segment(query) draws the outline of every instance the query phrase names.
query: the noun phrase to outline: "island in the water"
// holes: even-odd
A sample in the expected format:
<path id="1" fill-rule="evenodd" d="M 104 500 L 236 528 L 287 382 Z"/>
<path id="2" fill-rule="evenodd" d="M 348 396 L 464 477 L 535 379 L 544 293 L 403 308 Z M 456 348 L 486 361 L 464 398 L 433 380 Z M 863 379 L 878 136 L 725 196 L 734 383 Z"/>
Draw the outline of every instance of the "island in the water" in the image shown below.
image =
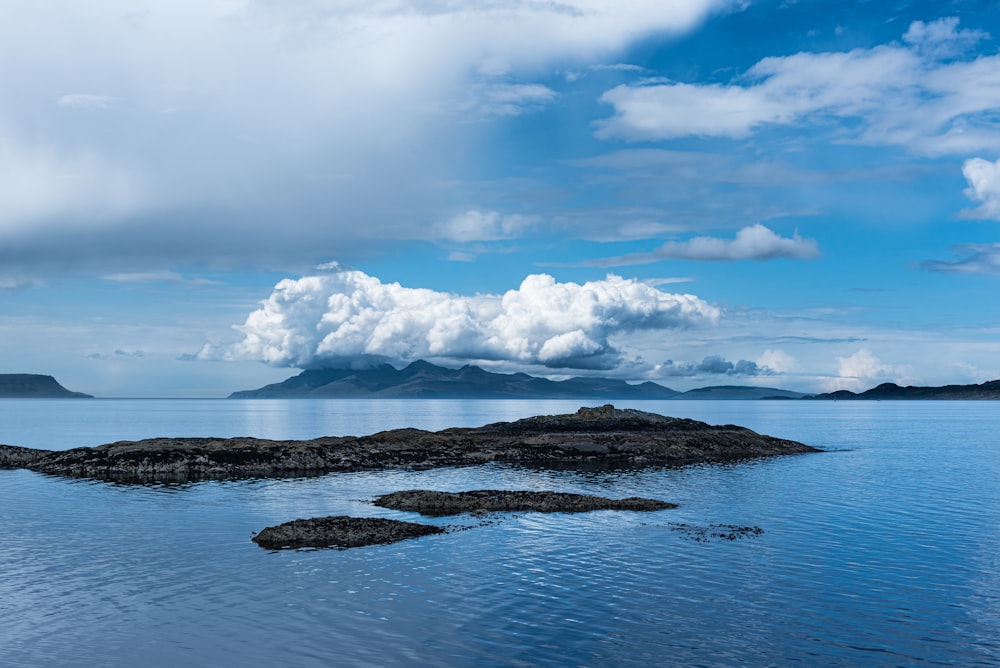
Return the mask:
<path id="1" fill-rule="evenodd" d="M 306 370 L 284 381 L 252 390 L 234 392 L 229 397 L 238 399 L 259 398 L 534 398 L 559 399 L 584 398 L 625 399 L 726 399 L 801 398 L 804 393 L 751 386 L 724 386 L 701 388 L 683 393 L 653 382 L 633 384 L 618 379 L 579 377 L 556 381 L 523 373 L 508 374 L 491 372 L 472 365 L 449 369 L 420 360 L 400 370 L 386 364 L 368 369 L 322 369 Z"/>
<path id="2" fill-rule="evenodd" d="M 0 398 L 93 398 L 91 395 L 70 391 L 57 382 L 53 376 L 36 374 L 0 374 Z"/>
<path id="3" fill-rule="evenodd" d="M 768 436 L 734 425 L 715 426 L 692 420 L 607 405 L 595 408 L 583 408 L 572 414 L 541 416 L 471 428 L 452 428 L 434 432 L 415 429 L 398 429 L 365 436 L 324 437 L 305 441 L 280 441 L 252 438 L 159 438 L 58 451 L 41 450 L 7 445 L 0 446 L 0 468 L 25 468 L 42 473 L 132 483 L 193 481 L 207 479 L 317 475 L 333 472 L 391 469 L 423 469 L 496 463 L 512 465 L 552 467 L 624 468 L 727 461 L 817 451 L 811 447 L 794 441 Z"/>
<path id="4" fill-rule="evenodd" d="M 913 386 L 900 386 L 894 383 L 885 383 L 860 393 L 844 390 L 804 397 L 808 399 L 827 400 L 995 400 L 1000 399 L 1000 380 L 993 380 L 981 384 L 959 385 L 950 385 L 935 387 Z"/>
<path id="5" fill-rule="evenodd" d="M 576 399 L 581 398 L 651 400 L 745 400 L 840 399 L 1000 399 L 1000 380 L 974 385 L 950 385 L 942 387 L 902 387 L 889 382 L 860 394 L 845 390 L 815 395 L 780 388 L 739 385 L 726 385 L 703 387 L 681 392 L 650 381 L 634 384 L 619 379 L 579 377 L 556 381 L 523 373 L 506 374 L 487 371 L 477 366 L 467 365 L 457 369 L 446 368 L 421 360 L 399 370 L 388 364 L 366 369 L 309 369 L 284 381 L 252 390 L 234 392 L 228 396 L 234 399 L 312 398 L 450 398 L 473 399 Z"/>

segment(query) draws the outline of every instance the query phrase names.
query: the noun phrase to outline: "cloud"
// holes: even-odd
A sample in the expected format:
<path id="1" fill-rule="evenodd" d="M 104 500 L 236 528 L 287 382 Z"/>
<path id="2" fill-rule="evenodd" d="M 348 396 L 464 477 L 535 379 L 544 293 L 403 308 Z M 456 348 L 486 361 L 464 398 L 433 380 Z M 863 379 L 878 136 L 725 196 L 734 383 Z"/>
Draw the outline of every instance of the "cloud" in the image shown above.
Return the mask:
<path id="1" fill-rule="evenodd" d="M 934 272 L 968 274 L 1000 274 L 1000 243 L 989 243 L 985 244 L 965 244 L 957 245 L 954 250 L 960 257 L 952 261 L 930 260 L 922 262 L 917 266 L 923 269 Z"/>
<path id="2" fill-rule="evenodd" d="M 756 362 L 759 366 L 771 369 L 777 374 L 781 374 L 799 370 L 800 366 L 795 358 L 780 349 L 768 349 L 763 352 Z"/>
<path id="3" fill-rule="evenodd" d="M 963 166 L 963 173 L 969 185 L 965 192 L 969 198 L 982 203 L 978 208 L 968 213 L 969 217 L 986 218 L 1000 221 L 1000 160 L 990 162 L 981 158 L 973 158 L 966 161 Z"/>
<path id="4" fill-rule="evenodd" d="M 482 165 L 481 149 L 507 118 L 536 112 L 559 101 L 547 73 L 606 61 L 638 38 L 689 31 L 709 14 L 736 6 L 733 0 L 682 0 L 665 5 L 647 0 L 536 2 L 305 2 L 211 0 L 147 5 L 139 13 L 129 0 L 96 0 L 85 7 L 71 0 L 19 4 L 0 21 L 0 78 L 6 86 L 0 119 L 0 263 L 7 267 L 98 265 L 101 272 L 114 273 L 146 259 L 225 265 L 301 266 L 334 247 L 342 256 L 382 244 L 388 239 L 423 239 L 429 222 L 461 204 L 454 178 Z M 128 113 L 69 113 L 115 109 L 125 100 Z M 73 54 L 73 74 L 68 76 L 66 54 Z"/>
<path id="5" fill-rule="evenodd" d="M 103 276 L 104 280 L 121 283 L 146 283 L 161 282 L 178 284 L 197 285 L 217 285 L 218 282 L 202 278 L 188 278 L 175 272 L 166 270 L 161 270 L 157 271 L 139 272 L 111 274 Z"/>
<path id="6" fill-rule="evenodd" d="M 496 361 L 570 369 L 612 369 L 628 360 L 612 340 L 640 330 L 661 332 L 712 323 L 719 318 L 719 310 L 692 295 L 665 293 L 641 282 L 610 275 L 603 279 L 582 284 L 557 282 L 550 276 L 542 274 L 527 276 L 518 288 L 499 295 L 465 296 L 384 283 L 359 271 L 343 271 L 332 274 L 279 281 L 270 297 L 237 328 L 245 338 L 227 349 L 207 345 L 200 355 L 204 359 L 253 359 L 277 366 L 305 368 L 339 367 L 384 362 L 403 364 L 419 359 L 479 362 Z"/>
<path id="7" fill-rule="evenodd" d="M 769 126 L 811 126 L 838 141 L 851 141 L 872 145 L 894 145 L 927 155 L 954 154 L 987 148 L 1000 149 L 1000 125 L 993 111 L 1000 105 L 1000 55 L 961 60 L 941 60 L 946 57 L 962 55 L 986 34 L 958 29 L 958 19 L 948 18 L 928 23 L 912 23 L 902 44 L 896 43 L 844 52 L 800 53 L 789 56 L 765 58 L 749 69 L 744 76 L 729 84 L 656 83 L 652 85 L 622 85 L 605 92 L 600 100 L 612 106 L 615 114 L 598 125 L 597 137 L 635 141 L 668 139 L 691 136 L 745 138 Z"/>
<path id="8" fill-rule="evenodd" d="M 141 358 L 146 357 L 146 352 L 142 350 L 127 351 L 122 349 L 116 349 L 113 354 L 99 353 L 93 353 L 86 355 L 87 359 L 100 360 L 110 360 L 126 358 Z"/>
<path id="9" fill-rule="evenodd" d="M 917 21 L 912 22 L 902 40 L 924 55 L 941 59 L 959 56 L 971 49 L 980 41 L 991 37 L 988 33 L 976 30 L 958 30 L 959 21 L 958 17 L 949 17 L 928 23 Z"/>
<path id="10" fill-rule="evenodd" d="M 482 211 L 473 209 L 456 215 L 434 227 L 436 236 L 441 239 L 462 243 L 478 241 L 494 241 L 517 237 L 532 225 L 538 222 L 537 217 L 517 214 L 505 215 L 493 210 Z"/>
<path id="11" fill-rule="evenodd" d="M 667 361 L 656 368 L 654 375 L 665 377 L 693 377 L 707 375 L 717 375 L 751 377 L 776 375 L 776 371 L 753 361 L 745 360 L 740 360 L 734 363 L 729 361 L 718 355 L 711 355 L 705 357 L 700 363 Z"/>
<path id="12" fill-rule="evenodd" d="M 145 185 L 126 166 L 109 161 L 96 152 L 48 144 L 31 144 L 13 134 L 0 117 L 0 202 L 0 241 L 9 241 L 38 235 L 41 231 L 51 238 L 52 232 L 83 227 L 90 232 L 94 232 L 135 211 L 141 202 Z M 11 258 L 5 265 L 15 264 L 17 258 Z"/>
<path id="13" fill-rule="evenodd" d="M 838 377 L 834 379 L 829 379 L 823 382 L 828 391 L 833 391 L 843 389 L 854 391 L 863 391 L 885 382 L 894 382 L 898 384 L 904 384 L 912 382 L 906 369 L 883 363 L 865 347 L 847 357 L 837 357 L 838 367 Z"/>
<path id="14" fill-rule="evenodd" d="M 58 105 L 74 109 L 95 110 L 105 110 L 111 108 L 115 102 L 115 98 L 103 95 L 83 94 L 67 94 L 58 97 L 56 101 Z"/>
<path id="15" fill-rule="evenodd" d="M 0 275 L 0 291 L 18 291 L 33 288 L 41 287 L 45 284 L 36 278 L 14 275 Z"/>
<path id="16" fill-rule="evenodd" d="M 539 110 L 555 101 L 557 93 L 549 87 L 539 84 L 516 84 L 500 82 L 486 82 L 469 87 L 465 92 L 469 97 L 455 108 L 470 120 L 479 120 L 493 116 L 506 117 L 513 117 Z"/>
<path id="17" fill-rule="evenodd" d="M 606 267 L 648 263 L 668 259 L 707 261 L 728 261 L 751 260 L 763 261 L 780 258 L 807 259 L 819 257 L 818 246 L 814 240 L 801 238 L 797 233 L 791 238 L 781 237 L 760 223 L 739 229 L 734 240 L 728 240 L 711 237 L 696 237 L 684 242 L 667 242 L 650 253 L 638 253 L 589 261 L 590 265 Z"/>

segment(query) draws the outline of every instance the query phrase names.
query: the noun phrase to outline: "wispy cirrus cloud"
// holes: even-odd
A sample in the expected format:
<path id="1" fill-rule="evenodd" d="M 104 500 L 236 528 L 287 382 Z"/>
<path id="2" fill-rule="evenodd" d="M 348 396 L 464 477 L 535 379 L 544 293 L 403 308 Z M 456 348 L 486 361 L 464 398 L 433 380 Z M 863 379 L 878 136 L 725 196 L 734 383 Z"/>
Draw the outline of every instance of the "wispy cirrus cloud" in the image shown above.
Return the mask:
<path id="1" fill-rule="evenodd" d="M 927 260 L 919 263 L 919 267 L 928 271 L 946 273 L 969 274 L 1000 274 L 1000 243 L 989 243 L 985 244 L 964 244 L 958 245 L 953 249 L 958 257 L 952 260 Z"/>
<path id="2" fill-rule="evenodd" d="M 112 108 L 116 102 L 116 98 L 105 95 L 74 93 L 76 94 L 67 94 L 59 96 L 56 101 L 59 106 L 82 110 L 106 110 Z"/>
<path id="3" fill-rule="evenodd" d="M 109 274 L 101 277 L 105 280 L 120 283 L 167 283 L 191 285 L 217 285 L 218 281 L 202 278 L 190 278 L 169 270 L 159 270 L 153 271 Z"/>

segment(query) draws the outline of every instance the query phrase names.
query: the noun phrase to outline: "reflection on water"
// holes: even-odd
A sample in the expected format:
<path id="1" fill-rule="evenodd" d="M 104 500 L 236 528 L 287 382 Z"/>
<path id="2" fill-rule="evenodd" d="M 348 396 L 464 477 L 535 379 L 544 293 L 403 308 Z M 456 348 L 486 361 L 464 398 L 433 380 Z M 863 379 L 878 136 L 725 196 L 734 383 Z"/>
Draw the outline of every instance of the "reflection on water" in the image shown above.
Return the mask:
<path id="1" fill-rule="evenodd" d="M 493 466 L 414 472 L 367 472 L 298 479 L 235 481 L 141 487 L 61 479 L 20 471 L 0 471 L 0 522 L 6 541 L 0 556 L 0 665 L 24 666 L 437 665 L 843 665 L 999 665 L 1000 659 L 1000 417 L 990 403 L 678 402 L 665 407 L 642 407 L 710 421 L 743 424 L 760 431 L 837 449 L 833 452 L 718 466 L 619 472 L 536 471 Z M 620 496 L 648 496 L 682 504 L 678 509 L 653 513 L 515 514 L 493 519 L 431 518 L 422 521 L 467 529 L 390 545 L 350 550 L 267 552 L 249 541 L 253 531 L 298 517 L 344 514 L 416 519 L 411 514 L 374 507 L 368 502 L 379 493 L 417 487 L 456 491 L 487 487 L 546 489 Z M 350 406 L 358 421 L 319 402 L 186 402 L 125 402 L 89 433 L 103 442 L 110 431 L 199 432 L 295 437 L 334 433 L 362 433 L 411 424 L 432 428 L 575 410 L 575 404 L 502 402 L 360 402 Z M 677 523 L 759 525 L 762 535 L 740 540 L 691 541 L 672 529 Z M 86 409 L 74 408 L 34 437 L 66 441 L 70 423 L 87 423 Z M 9 414 L 8 434 L 24 428 Z M 121 402 L 85 402 L 73 406 L 111 406 Z"/>

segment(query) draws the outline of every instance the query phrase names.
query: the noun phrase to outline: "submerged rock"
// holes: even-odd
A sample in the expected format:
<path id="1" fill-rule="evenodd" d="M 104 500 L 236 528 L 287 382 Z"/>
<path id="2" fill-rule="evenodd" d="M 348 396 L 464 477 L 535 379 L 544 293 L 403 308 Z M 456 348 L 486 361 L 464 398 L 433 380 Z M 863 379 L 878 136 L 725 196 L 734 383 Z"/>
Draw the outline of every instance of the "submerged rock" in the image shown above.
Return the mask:
<path id="1" fill-rule="evenodd" d="M 188 480 L 316 475 L 332 472 L 389 469 L 418 469 L 498 463 L 527 466 L 616 468 L 714 462 L 818 451 L 812 447 L 793 441 L 771 437 L 734 425 L 713 426 L 693 420 L 669 417 L 634 409 L 618 409 L 607 405 L 596 408 L 582 408 L 574 414 L 534 417 L 512 422 L 495 423 L 476 428 L 453 428 L 435 432 L 412 429 L 398 429 L 361 437 L 329 437 L 300 441 L 279 441 L 251 438 L 165 438 L 118 442 L 91 448 L 57 451 L 9 452 L 7 467 L 20 466 L 44 473 L 127 482 L 183 482 Z"/>
<path id="2" fill-rule="evenodd" d="M 319 518 L 299 519 L 266 528 L 252 538 L 253 542 L 267 549 L 294 549 L 308 547 L 320 548 L 333 547 L 343 549 L 378 544 L 386 544 L 427 535 L 443 533 L 445 529 L 435 526 L 382 518 L 360 518 L 345 516 L 332 516 Z"/>
<path id="3" fill-rule="evenodd" d="M 397 510 L 412 511 L 431 516 L 454 515 L 464 513 L 530 511 L 545 512 L 587 512 L 597 510 L 653 511 L 676 508 L 676 504 L 650 499 L 635 497 L 612 499 L 591 495 L 546 491 L 496 490 L 480 490 L 461 492 L 448 492 L 421 490 L 406 490 L 383 495 L 374 500 L 375 505 Z"/>
<path id="4" fill-rule="evenodd" d="M 745 538 L 754 538 L 763 534 L 763 529 L 756 526 L 746 526 L 723 524 L 714 524 L 707 526 L 701 526 L 684 523 L 671 524 L 671 529 L 682 533 L 684 538 L 700 542 L 706 542 L 712 539 L 735 541 L 734 540 Z"/>

